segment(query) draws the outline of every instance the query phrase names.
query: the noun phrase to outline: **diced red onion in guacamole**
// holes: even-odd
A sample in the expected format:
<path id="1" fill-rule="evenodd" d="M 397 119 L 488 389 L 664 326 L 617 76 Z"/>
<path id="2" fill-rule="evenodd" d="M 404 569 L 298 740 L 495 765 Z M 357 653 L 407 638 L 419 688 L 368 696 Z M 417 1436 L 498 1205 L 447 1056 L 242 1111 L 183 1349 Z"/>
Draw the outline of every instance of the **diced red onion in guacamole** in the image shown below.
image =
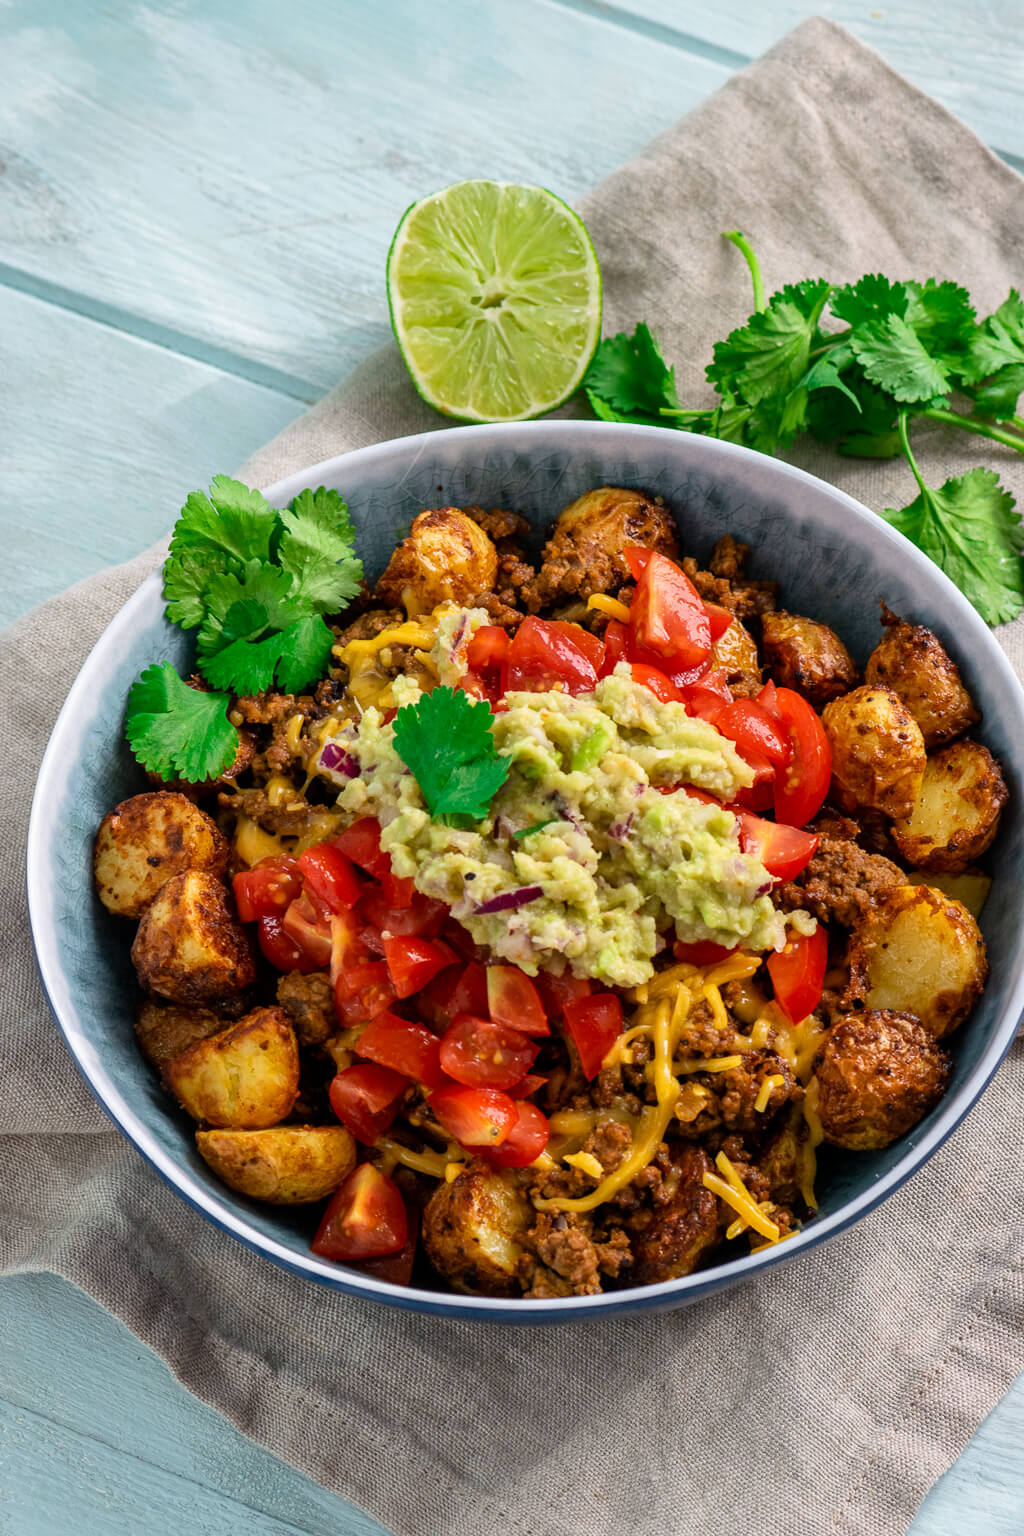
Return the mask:
<path id="1" fill-rule="evenodd" d="M 502 893 L 477 906 L 474 912 L 474 916 L 490 915 L 506 911 L 514 911 L 542 896 L 543 891 L 541 886 L 533 885 Z"/>
<path id="2" fill-rule="evenodd" d="M 355 758 L 343 748 L 329 741 L 322 749 L 320 755 L 320 766 L 327 771 L 340 774 L 349 778 L 359 777 L 359 766 Z"/>

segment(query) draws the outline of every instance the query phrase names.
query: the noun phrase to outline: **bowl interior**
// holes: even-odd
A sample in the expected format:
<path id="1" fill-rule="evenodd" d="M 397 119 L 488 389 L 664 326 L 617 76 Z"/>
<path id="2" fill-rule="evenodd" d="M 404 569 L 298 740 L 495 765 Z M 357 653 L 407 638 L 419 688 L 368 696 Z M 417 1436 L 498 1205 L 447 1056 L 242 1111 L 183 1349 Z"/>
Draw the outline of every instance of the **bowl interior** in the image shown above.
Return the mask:
<path id="1" fill-rule="evenodd" d="M 849 498 L 800 471 L 725 444 L 657 429 L 557 422 L 449 430 L 357 451 L 274 486 L 269 500 L 281 506 L 303 486 L 334 485 L 348 500 L 369 576 L 379 574 L 396 542 L 423 506 L 480 504 L 516 508 L 531 520 L 538 544 L 558 512 L 581 492 L 605 482 L 638 487 L 663 496 L 679 521 L 683 549 L 703 559 L 725 531 L 753 545 L 751 574 L 781 580 L 783 604 L 833 624 L 861 664 L 880 636 L 879 602 L 934 628 L 946 641 L 984 713 L 982 737 L 1003 763 L 1012 795 L 989 866 L 995 884 L 981 920 L 993 969 L 989 987 L 976 1014 L 955 1040 L 956 1068 L 948 1096 L 907 1138 L 881 1153 L 821 1157 L 819 1219 L 773 1254 L 769 1251 L 660 1286 L 556 1303 L 512 1303 L 399 1291 L 314 1258 L 308 1251 L 310 1211 L 263 1207 L 234 1194 L 214 1178 L 195 1151 L 190 1122 L 175 1111 L 136 1051 L 132 1022 L 137 993 L 129 954 L 132 926 L 107 914 L 92 892 L 91 847 L 98 821 L 115 803 L 147 786 L 124 743 L 122 725 L 127 690 L 144 665 L 167 658 L 187 666 L 191 642 L 165 621 L 157 577 L 141 588 L 104 634 L 71 691 L 40 772 L 29 843 L 30 908 L 41 970 L 55 1012 L 86 1077 L 119 1126 L 186 1197 L 226 1229 L 289 1267 L 349 1290 L 435 1311 L 536 1321 L 591 1311 L 675 1305 L 795 1254 L 872 1207 L 935 1149 L 970 1107 L 1007 1049 L 1024 1004 L 1021 932 L 1024 907 L 1024 831 L 1021 790 L 1024 696 L 991 634 L 949 582 L 908 543 Z"/>

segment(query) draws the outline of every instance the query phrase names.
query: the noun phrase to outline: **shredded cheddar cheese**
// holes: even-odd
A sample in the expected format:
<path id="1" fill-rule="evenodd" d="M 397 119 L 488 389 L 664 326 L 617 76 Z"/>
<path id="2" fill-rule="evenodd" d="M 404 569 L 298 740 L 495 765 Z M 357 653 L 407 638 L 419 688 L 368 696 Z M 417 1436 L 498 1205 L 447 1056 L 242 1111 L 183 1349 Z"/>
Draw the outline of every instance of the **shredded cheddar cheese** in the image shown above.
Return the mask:
<path id="1" fill-rule="evenodd" d="M 754 1103 L 755 1112 L 763 1113 L 767 1107 L 773 1092 L 775 1088 L 784 1086 L 785 1078 L 780 1074 L 771 1074 L 763 1080 Z"/>
<path id="2" fill-rule="evenodd" d="M 397 1163 L 439 1179 L 448 1179 L 447 1170 L 451 1163 L 448 1153 L 441 1153 L 429 1150 L 416 1151 L 383 1135 L 375 1143 L 375 1150 L 382 1155 L 382 1159 L 393 1167 Z"/>
<path id="3" fill-rule="evenodd" d="M 603 594 L 594 594 L 588 599 L 587 608 L 604 613 L 622 623 L 628 623 L 630 618 L 630 608 L 619 600 Z"/>
<path id="4" fill-rule="evenodd" d="M 597 1180 L 601 1180 L 604 1175 L 604 1170 L 601 1164 L 593 1154 L 581 1151 L 564 1156 L 563 1162 L 573 1167 Z"/>
<path id="5" fill-rule="evenodd" d="M 371 639 L 350 641 L 345 646 L 335 646 L 333 652 L 338 661 L 349 669 L 348 691 L 362 710 L 372 706 L 387 708 L 392 704 L 391 683 L 384 670 L 387 662 L 382 654 L 394 645 L 410 647 L 417 651 L 428 651 L 435 641 L 437 621 L 427 618 L 422 620 L 409 621 L 385 630 Z"/>

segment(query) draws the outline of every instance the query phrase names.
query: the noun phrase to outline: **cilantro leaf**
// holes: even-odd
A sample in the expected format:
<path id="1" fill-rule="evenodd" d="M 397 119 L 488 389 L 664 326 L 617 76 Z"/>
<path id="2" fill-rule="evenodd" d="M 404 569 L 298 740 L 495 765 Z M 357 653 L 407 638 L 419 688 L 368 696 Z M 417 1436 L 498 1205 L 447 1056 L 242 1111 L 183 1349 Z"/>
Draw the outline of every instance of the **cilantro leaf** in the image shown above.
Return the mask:
<path id="1" fill-rule="evenodd" d="M 235 570 L 251 559 L 269 562 L 278 527 L 277 513 L 269 507 L 261 493 L 221 474 L 213 478 L 209 496 L 198 490 L 189 495 L 173 530 L 168 558 L 164 568 L 164 593 L 170 618 L 184 628 L 195 628 L 202 619 L 202 572 L 212 575 Z"/>
<path id="2" fill-rule="evenodd" d="M 918 496 L 902 510 L 885 509 L 883 516 L 923 551 L 948 575 L 989 624 L 1007 622 L 1021 612 L 1024 601 L 1021 555 L 1024 544 L 1024 530 L 1012 496 L 1000 486 L 996 472 L 977 467 L 935 489 L 922 485 Z"/>
<path id="3" fill-rule="evenodd" d="M 1018 402 L 1024 390 L 1024 362 L 1001 368 L 981 385 L 971 391 L 974 405 L 982 415 L 994 417 L 998 420 L 1008 420 L 1016 414 Z"/>
<path id="4" fill-rule="evenodd" d="M 679 408 L 674 371 L 665 362 L 656 339 L 647 325 L 641 321 L 631 337 L 623 332 L 601 341 L 584 378 L 583 386 L 592 407 L 600 419 L 663 426 L 667 424 L 661 410 L 673 411 Z"/>
<path id="5" fill-rule="evenodd" d="M 363 574 L 362 562 L 354 554 L 354 532 L 345 502 L 336 490 L 321 487 L 314 491 L 307 489 L 294 498 L 290 509 L 278 513 L 282 529 L 277 555 L 279 566 L 294 577 L 294 595 L 320 613 L 336 612 L 359 592 Z"/>
<path id="6" fill-rule="evenodd" d="M 831 300 L 833 315 L 854 327 L 895 314 L 904 317 L 910 300 L 905 284 L 892 281 L 880 274 L 867 274 L 854 283 L 835 290 Z"/>
<path id="7" fill-rule="evenodd" d="M 974 383 L 998 373 L 1005 367 L 1024 364 L 1024 302 L 1016 289 L 1011 289 L 1008 296 L 992 315 L 978 326 L 968 345 L 963 377 L 967 383 Z"/>
<path id="8" fill-rule="evenodd" d="M 949 374 L 943 363 L 929 353 L 915 330 L 900 316 L 891 314 L 885 318 L 864 323 L 856 329 L 851 337 L 851 346 L 867 377 L 900 402 L 928 402 L 943 395 L 949 385 Z"/>
<path id="9" fill-rule="evenodd" d="M 910 299 L 904 317 L 927 348 L 947 354 L 954 354 L 969 341 L 975 329 L 975 312 L 966 289 L 951 281 L 938 282 L 934 279 L 929 279 L 923 284 L 908 280 L 904 285 Z"/>
<path id="10" fill-rule="evenodd" d="M 414 775 L 432 817 L 465 815 L 480 821 L 486 814 L 490 800 L 506 781 L 510 767 L 509 760 L 498 756 L 491 730 L 493 715 L 486 701 L 471 702 L 466 693 L 439 686 L 415 703 L 399 709 L 393 726 L 395 751 Z"/>
<path id="11" fill-rule="evenodd" d="M 512 832 L 512 837 L 515 840 L 521 840 L 557 822 L 558 818 L 548 818 L 521 829 Z"/>
<path id="12" fill-rule="evenodd" d="M 753 405 L 773 395 L 787 394 L 796 387 L 807 369 L 810 351 L 820 318 L 831 291 L 831 285 L 824 278 L 787 286 L 772 296 L 766 308 L 751 315 L 746 324 L 734 330 L 724 341 L 714 344 L 712 363 L 706 368 L 706 378 L 722 393 L 728 391 Z"/>
<path id="13" fill-rule="evenodd" d="M 132 751 L 143 767 L 166 780 L 181 778 L 196 784 L 219 775 L 235 761 L 239 744 L 238 733 L 227 717 L 228 694 L 198 691 L 183 681 L 170 662 L 149 666 L 136 681 L 129 694 L 125 733 Z"/>
<path id="14" fill-rule="evenodd" d="M 854 353 L 848 341 L 840 341 L 821 354 L 804 375 L 801 385 L 810 392 L 827 388 L 837 389 L 848 398 L 855 410 L 860 414 L 861 408 L 858 397 L 843 379 L 842 374 L 853 363 Z"/>

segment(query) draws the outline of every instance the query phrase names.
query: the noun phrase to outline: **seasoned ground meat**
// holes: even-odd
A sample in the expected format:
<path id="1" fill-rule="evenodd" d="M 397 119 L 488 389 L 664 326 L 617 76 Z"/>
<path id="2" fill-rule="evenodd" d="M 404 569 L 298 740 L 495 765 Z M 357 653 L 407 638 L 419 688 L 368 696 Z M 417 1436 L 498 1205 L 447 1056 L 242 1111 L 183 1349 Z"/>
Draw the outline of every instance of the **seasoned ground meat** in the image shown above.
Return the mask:
<path id="1" fill-rule="evenodd" d="M 531 526 L 521 515 L 499 509 L 488 510 L 474 506 L 462 509 L 492 540 L 497 550 L 498 566 L 493 593 L 478 595 L 477 605 L 487 607 L 493 623 L 512 627 L 510 620 L 497 615 L 501 613 L 513 615 L 516 623 L 520 618 L 524 591 L 535 578 L 535 570 L 528 561 L 521 541 L 529 536 Z"/>
<path id="2" fill-rule="evenodd" d="M 362 641 L 372 639 L 386 629 L 398 626 L 405 622 L 405 614 L 402 608 L 394 608 L 374 607 L 362 614 L 353 622 L 337 631 L 337 644 L 342 647 L 354 641 Z"/>
<path id="3" fill-rule="evenodd" d="M 743 576 L 746 564 L 750 554 L 750 546 L 737 540 L 729 533 L 718 540 L 713 549 L 709 562 L 709 570 L 713 576 L 733 582 Z"/>
<path id="4" fill-rule="evenodd" d="M 291 1017 L 299 1043 L 305 1046 L 319 1045 L 337 1031 L 338 1023 L 329 976 L 326 971 L 309 973 L 291 972 L 283 974 L 279 979 L 277 987 L 277 1000 Z"/>
<path id="5" fill-rule="evenodd" d="M 816 1058 L 815 1071 L 819 1086 L 818 1110 L 827 1142 L 853 1150 L 869 1150 L 885 1147 L 912 1128 L 940 1100 L 948 1084 L 952 1061 L 943 1046 L 912 1016 L 885 1010 L 871 1010 L 838 1018 Z"/>
<path id="6" fill-rule="evenodd" d="M 243 815 L 274 835 L 300 836 L 309 830 L 312 821 L 323 816 L 323 808 L 303 801 L 273 806 L 263 789 L 241 789 L 234 793 L 221 794 L 220 804 L 235 814 Z"/>
<path id="7" fill-rule="evenodd" d="M 701 569 L 693 557 L 685 557 L 679 562 L 684 572 L 693 583 L 701 597 L 724 607 L 742 620 L 772 611 L 776 606 L 779 584 L 773 581 L 751 580 L 731 580 Z"/>
<path id="8" fill-rule="evenodd" d="M 814 855 L 796 880 L 779 885 L 772 897 L 784 911 L 803 907 L 824 923 L 834 922 L 846 928 L 854 927 L 874 905 L 881 892 L 907 883 L 903 872 L 885 857 L 864 851 L 848 834 L 848 829 L 856 829 L 856 824 L 845 818 L 823 818 L 816 825 L 820 841 Z"/>
<path id="9" fill-rule="evenodd" d="M 597 1126 L 584 1142 L 583 1151 L 594 1156 L 606 1173 L 613 1171 L 621 1163 L 628 1153 L 632 1144 L 632 1135 L 628 1125 L 613 1120 Z"/>
<path id="10" fill-rule="evenodd" d="M 538 1213 L 536 1222 L 527 1235 L 527 1241 L 543 1268 L 538 1274 L 536 1264 L 525 1263 L 524 1274 L 531 1284 L 524 1294 L 528 1296 L 551 1295 L 552 1275 L 565 1283 L 554 1290 L 554 1294 L 586 1295 L 600 1293 L 602 1275 L 615 1279 L 632 1261 L 628 1235 L 620 1228 L 596 1228 L 591 1217 L 571 1212 L 544 1211 Z"/>
<path id="11" fill-rule="evenodd" d="M 545 545 L 543 562 L 536 578 L 522 596 L 531 613 L 574 596 L 584 600 L 594 593 L 614 594 L 632 577 L 622 552 L 627 544 L 644 544 L 674 559 L 678 556 L 675 522 L 666 508 L 643 493 L 604 486 L 580 498 L 560 515 L 551 539 Z"/>
<path id="12" fill-rule="evenodd" d="M 639 1284 L 652 1284 L 691 1273 L 718 1243 L 721 1229 L 716 1196 L 703 1186 L 703 1175 L 713 1169 L 705 1151 L 693 1145 L 674 1148 L 669 1174 L 661 1181 L 669 1197 L 649 1210 L 640 1211 L 632 1220 L 633 1281 Z"/>

